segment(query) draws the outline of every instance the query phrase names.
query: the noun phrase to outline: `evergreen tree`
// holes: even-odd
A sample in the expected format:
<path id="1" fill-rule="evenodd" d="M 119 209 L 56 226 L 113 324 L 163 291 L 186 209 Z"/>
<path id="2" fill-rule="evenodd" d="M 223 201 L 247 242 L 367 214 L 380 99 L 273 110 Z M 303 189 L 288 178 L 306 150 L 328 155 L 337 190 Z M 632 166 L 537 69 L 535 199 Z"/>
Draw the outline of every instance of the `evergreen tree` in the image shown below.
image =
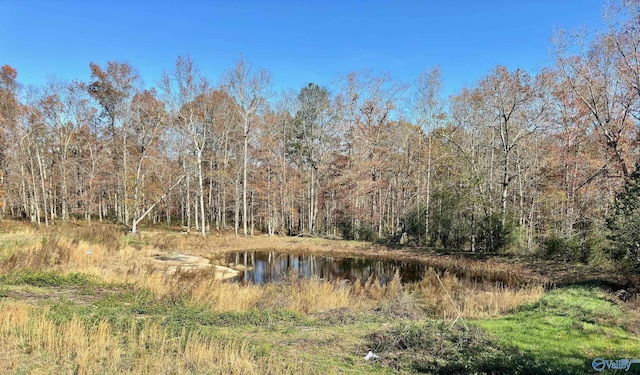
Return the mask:
<path id="1" fill-rule="evenodd" d="M 630 175 L 623 191 L 617 195 L 613 214 L 607 218 L 607 226 L 610 231 L 608 237 L 611 242 L 610 255 L 613 260 L 621 262 L 628 266 L 634 267 L 640 265 L 640 164 L 636 166 L 634 173 Z"/>

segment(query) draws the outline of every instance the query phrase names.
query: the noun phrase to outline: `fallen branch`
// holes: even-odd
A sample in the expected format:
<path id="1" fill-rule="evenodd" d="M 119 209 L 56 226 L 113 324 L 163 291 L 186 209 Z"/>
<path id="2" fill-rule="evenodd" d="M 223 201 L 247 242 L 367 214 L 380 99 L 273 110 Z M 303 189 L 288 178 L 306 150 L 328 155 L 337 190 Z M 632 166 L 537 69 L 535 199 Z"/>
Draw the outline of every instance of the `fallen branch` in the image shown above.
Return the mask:
<path id="1" fill-rule="evenodd" d="M 469 330 L 465 323 L 461 315 L 460 311 L 454 302 L 452 298 L 447 290 L 443 284 L 439 276 L 435 270 L 433 270 L 434 273 L 440 285 L 445 292 L 448 298 L 455 310 L 457 314 L 457 316 L 449 328 L 449 329 L 453 327 L 458 320 L 460 320 L 465 328 L 465 329 Z"/>
<path id="2" fill-rule="evenodd" d="M 137 224 L 141 222 L 153 209 L 158 204 L 165 198 L 169 195 L 174 188 L 177 187 L 186 176 L 186 174 L 184 174 L 165 192 L 163 196 L 162 196 L 157 200 L 138 218 L 133 221 L 131 229 L 131 233 L 135 235 L 137 228 Z"/>

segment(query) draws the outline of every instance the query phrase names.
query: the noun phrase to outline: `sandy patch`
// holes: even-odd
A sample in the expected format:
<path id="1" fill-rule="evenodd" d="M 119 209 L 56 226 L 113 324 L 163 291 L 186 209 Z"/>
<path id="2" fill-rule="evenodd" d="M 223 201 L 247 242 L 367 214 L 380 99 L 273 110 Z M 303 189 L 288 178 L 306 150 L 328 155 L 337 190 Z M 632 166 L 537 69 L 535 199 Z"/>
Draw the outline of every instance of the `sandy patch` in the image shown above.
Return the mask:
<path id="1" fill-rule="evenodd" d="M 171 252 L 158 254 L 150 257 L 150 261 L 155 265 L 164 269 L 164 272 L 168 274 L 174 274 L 179 269 L 182 271 L 214 270 L 216 279 L 221 280 L 231 279 L 238 276 L 239 272 L 231 268 L 218 265 L 211 264 L 210 260 L 200 256 Z"/>

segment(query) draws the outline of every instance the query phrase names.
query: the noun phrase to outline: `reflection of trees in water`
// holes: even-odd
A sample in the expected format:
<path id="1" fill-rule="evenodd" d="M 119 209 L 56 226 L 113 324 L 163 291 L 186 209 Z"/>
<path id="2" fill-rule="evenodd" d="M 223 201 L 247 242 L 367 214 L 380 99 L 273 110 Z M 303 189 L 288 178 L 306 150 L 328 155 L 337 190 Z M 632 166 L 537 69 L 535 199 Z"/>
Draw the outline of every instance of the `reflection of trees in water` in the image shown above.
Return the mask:
<path id="1" fill-rule="evenodd" d="M 244 282 L 252 282 L 258 284 L 281 281 L 290 276 L 305 278 L 315 276 L 328 281 L 339 280 L 345 280 L 365 282 L 372 276 L 381 284 L 386 284 L 392 279 L 397 271 L 404 282 L 411 282 L 421 280 L 425 267 L 419 263 L 413 263 L 379 259 L 353 258 L 334 258 L 326 255 L 304 254 L 290 254 L 270 251 L 271 252 L 244 252 L 232 254 L 230 261 L 235 260 L 235 264 L 242 264 L 245 270 L 242 278 Z"/>

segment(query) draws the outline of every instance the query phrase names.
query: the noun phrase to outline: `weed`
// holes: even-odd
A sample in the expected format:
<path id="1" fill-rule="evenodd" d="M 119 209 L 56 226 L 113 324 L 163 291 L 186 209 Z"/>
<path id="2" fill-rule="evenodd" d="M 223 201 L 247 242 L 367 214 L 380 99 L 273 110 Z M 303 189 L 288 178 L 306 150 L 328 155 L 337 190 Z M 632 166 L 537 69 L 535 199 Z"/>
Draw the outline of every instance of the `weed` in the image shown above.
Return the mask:
<path id="1" fill-rule="evenodd" d="M 218 340 L 200 333 L 189 334 L 185 330 L 174 336 L 156 322 L 141 322 L 134 330 L 123 331 L 105 321 L 88 323 L 77 316 L 65 321 L 57 322 L 52 320 L 45 314 L 31 309 L 22 304 L 0 305 L 0 342 L 4 353 L 10 354 L 13 360 L 5 363 L 5 370 L 11 373 L 29 372 L 48 373 L 225 373 L 256 374 L 261 367 L 270 372 L 278 368 L 253 357 L 246 343 L 238 340 Z M 126 340 L 118 339 L 126 334 Z"/>

